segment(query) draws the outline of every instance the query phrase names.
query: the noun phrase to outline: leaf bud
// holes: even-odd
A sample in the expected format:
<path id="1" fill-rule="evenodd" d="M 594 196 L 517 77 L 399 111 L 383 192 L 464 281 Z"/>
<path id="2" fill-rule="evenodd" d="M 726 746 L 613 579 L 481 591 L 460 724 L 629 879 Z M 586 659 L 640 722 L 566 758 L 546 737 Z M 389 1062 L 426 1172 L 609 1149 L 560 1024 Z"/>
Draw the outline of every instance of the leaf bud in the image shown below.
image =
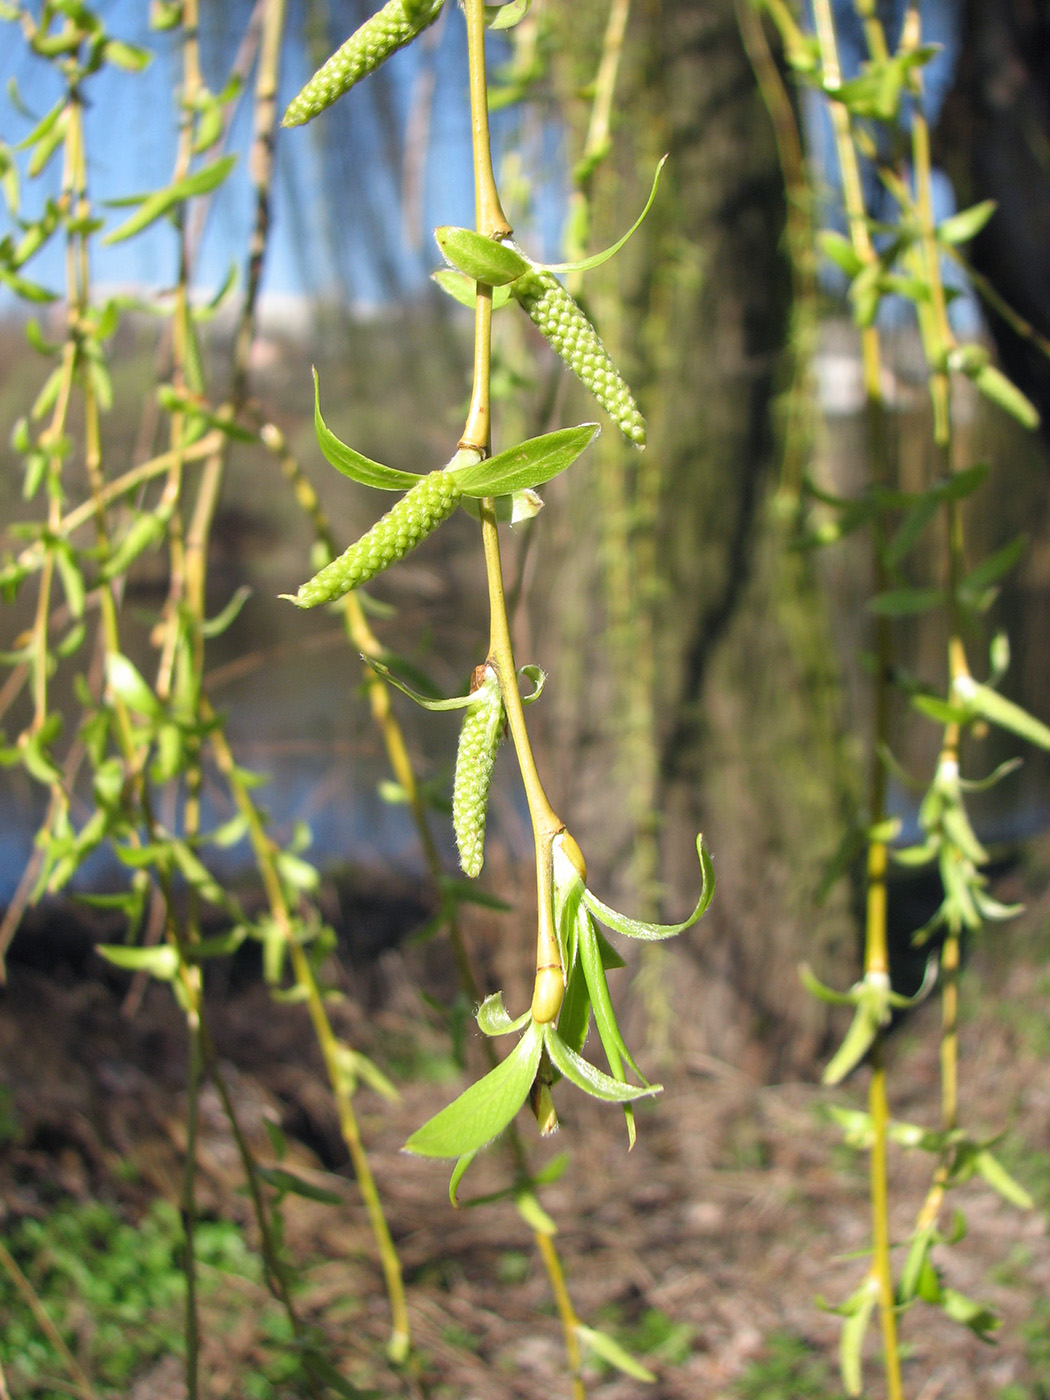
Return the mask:
<path id="1" fill-rule="evenodd" d="M 556 964 L 538 968 L 536 974 L 531 1008 L 533 1021 L 538 1025 L 545 1025 L 555 1020 L 561 1008 L 565 991 L 565 981 L 562 967 Z"/>

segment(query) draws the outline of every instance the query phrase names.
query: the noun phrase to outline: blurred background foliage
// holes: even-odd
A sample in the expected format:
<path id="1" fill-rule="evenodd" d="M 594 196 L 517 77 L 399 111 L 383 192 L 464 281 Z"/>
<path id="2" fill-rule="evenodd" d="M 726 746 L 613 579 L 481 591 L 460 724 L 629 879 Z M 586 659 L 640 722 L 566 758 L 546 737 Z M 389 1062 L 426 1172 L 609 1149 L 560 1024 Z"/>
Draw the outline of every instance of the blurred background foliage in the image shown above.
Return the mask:
<path id="1" fill-rule="evenodd" d="M 855 343 L 835 299 L 810 287 L 811 306 L 793 305 L 778 147 L 731 0 L 673 4 L 641 0 L 631 6 L 607 153 L 582 182 L 598 212 L 587 246 L 605 246 L 635 217 L 661 153 L 671 154 L 653 212 L 627 249 L 576 288 L 636 389 L 650 425 L 649 450 L 639 455 L 605 435 L 596 452 L 547 490 L 548 510 L 509 547 L 520 657 L 544 663 L 553 678 L 534 722 L 555 806 L 570 813 L 600 887 L 651 912 L 683 913 L 694 876 L 691 832 L 702 827 L 717 864 L 720 897 L 708 921 L 687 943 L 689 970 L 649 1001 L 653 1036 L 675 1008 L 702 1025 L 711 1051 L 770 1073 L 810 1066 L 827 1043 L 826 1007 L 800 994 L 794 967 L 805 956 L 822 976 L 848 976 L 857 959 L 856 889 L 841 881 L 818 906 L 813 898 L 857 800 L 864 728 L 865 559 L 844 549 L 818 559 L 794 550 L 790 453 L 814 453 L 816 479 L 839 490 L 851 483 L 860 434 Z M 273 234 L 251 390 L 313 472 L 341 540 L 370 524 L 375 502 L 320 463 L 311 426 L 310 363 L 318 365 L 329 426 L 371 456 L 420 470 L 446 459 L 468 387 L 470 319 L 429 284 L 432 224 L 471 219 L 464 61 L 450 16 L 306 130 L 279 134 Z M 236 447 L 224 497 L 211 585 L 216 609 L 244 581 L 254 594 L 208 663 L 240 754 L 275 775 L 269 803 L 285 830 L 308 822 L 317 858 L 420 878 L 423 868 L 404 809 L 383 800 L 384 761 L 333 620 L 296 614 L 274 597 L 297 583 L 309 543 L 271 459 Z M 965 204 L 994 194 L 1001 206 L 975 250 L 978 267 L 1029 321 L 1046 331 L 1049 197 L 1047 20 L 1019 1 L 995 7 L 944 4 L 960 27 L 959 60 L 942 118 L 942 158 Z M 606 8 L 535 0 L 530 17 L 492 56 L 497 111 L 504 188 L 520 242 L 551 258 L 579 231 L 572 162 L 584 143 Z M 1013 638 L 1012 694 L 1046 720 L 1049 566 L 1044 447 L 982 403 L 964 415 L 975 452 L 1003 464 L 1002 488 L 980 503 L 968 528 L 981 554 L 1026 529 L 1032 546 L 992 614 Z M 469 522 L 461 517 L 413 562 L 375 585 L 383 641 L 453 693 L 482 655 L 484 582 Z M 176 62 L 161 36 L 158 62 L 101 89 L 93 113 L 98 197 L 149 187 L 166 161 L 164 123 L 150 116 Z M 561 422 L 577 389 L 510 318 L 497 331 L 498 443 Z M 158 427 L 146 380 L 166 332 L 144 316 L 127 320 L 113 351 L 118 408 L 106 418 L 107 452 L 129 464 L 150 449 Z M 903 472 L 918 484 L 930 479 L 928 405 L 908 331 L 893 331 L 892 424 Z M 289 93 L 370 9 L 368 2 L 295 4 L 281 87 Z M 1006 856 L 1047 818 L 1045 760 L 1032 757 L 983 814 L 983 832 Z M 247 219 L 248 184 L 239 175 L 216 197 L 201 235 L 200 292 L 215 290 Z M 202 7 L 205 77 L 220 87 L 252 22 L 252 5 L 240 0 Z M 23 410 L 36 379 L 11 302 L 2 329 L 1 419 L 10 424 Z M 10 892 L 29 849 L 35 802 L 18 779 L 4 779 L 3 891 Z M 99 282 L 163 286 L 173 278 L 174 243 L 161 227 L 135 260 L 100 259 Z M 403 713 L 424 780 L 447 790 L 455 727 L 420 721 Z M 513 782 L 497 783 L 491 832 L 509 865 L 527 858 L 527 828 Z M 1046 395 L 1046 359 L 991 319 L 1007 362 L 1033 396 Z M 940 678 L 938 623 L 912 620 L 902 630 L 902 664 Z M 144 647 L 159 586 L 145 557 L 127 596 Z M 4 60 L 30 112 L 47 106 L 30 59 Z M 130 40 L 146 39 L 142 6 L 112 4 L 106 22 Z M 905 941 L 929 893 L 901 883 L 896 918 Z M 903 719 L 905 759 L 930 762 L 929 737 Z M 233 321 L 218 311 L 207 352 L 220 368 Z M 5 516 L 20 512 L 11 459 L 2 474 Z M 16 140 L 30 119 L 10 106 L 3 135 Z M 795 374 L 807 386 L 801 421 L 787 396 Z M 239 110 L 228 141 L 243 151 L 249 124 Z M 897 791 L 895 808 L 913 824 L 912 795 Z"/>

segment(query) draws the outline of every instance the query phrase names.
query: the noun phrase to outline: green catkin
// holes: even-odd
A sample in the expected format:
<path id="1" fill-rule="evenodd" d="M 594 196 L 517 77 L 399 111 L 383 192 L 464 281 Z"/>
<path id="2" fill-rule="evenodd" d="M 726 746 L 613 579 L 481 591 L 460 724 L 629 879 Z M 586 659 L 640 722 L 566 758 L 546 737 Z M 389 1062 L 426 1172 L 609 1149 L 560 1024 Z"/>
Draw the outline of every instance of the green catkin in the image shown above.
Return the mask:
<path id="1" fill-rule="evenodd" d="M 504 713 L 499 683 L 494 670 L 486 665 L 483 679 L 475 691 L 464 720 L 457 753 L 453 793 L 453 823 L 462 870 L 471 878 L 479 876 L 483 863 L 483 852 L 489 791 L 496 755 L 503 735 Z"/>
<path id="2" fill-rule="evenodd" d="M 301 125 L 323 112 L 359 80 L 376 69 L 393 53 L 408 43 L 435 20 L 444 0 L 389 0 L 382 8 L 361 25 L 312 77 L 289 105 L 282 120 L 283 127 Z"/>
<path id="3" fill-rule="evenodd" d="M 455 509 L 462 494 L 453 476 L 442 468 L 422 478 L 359 540 L 300 587 L 292 599 L 300 608 L 309 608 L 333 601 L 367 582 L 404 556 L 438 527 Z"/>
<path id="4" fill-rule="evenodd" d="M 639 446 L 645 446 L 646 426 L 633 395 L 614 364 L 592 323 L 555 276 L 547 270 L 531 270 L 509 285 L 511 292 L 546 339 L 612 417 L 629 440 Z"/>

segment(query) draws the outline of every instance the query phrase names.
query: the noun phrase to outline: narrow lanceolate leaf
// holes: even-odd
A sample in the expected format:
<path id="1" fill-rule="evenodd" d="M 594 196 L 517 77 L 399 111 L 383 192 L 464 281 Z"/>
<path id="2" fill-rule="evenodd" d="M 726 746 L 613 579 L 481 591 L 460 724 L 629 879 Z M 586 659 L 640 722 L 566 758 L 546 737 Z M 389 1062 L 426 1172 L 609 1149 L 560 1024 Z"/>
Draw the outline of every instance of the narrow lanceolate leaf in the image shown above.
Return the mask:
<path id="1" fill-rule="evenodd" d="M 506 1059 L 415 1132 L 405 1144 L 405 1150 L 420 1155 L 444 1158 L 461 1158 L 480 1149 L 506 1128 L 524 1103 L 536 1074 L 543 1045 L 542 1030 L 531 1024 L 516 1047 Z"/>
<path id="2" fill-rule="evenodd" d="M 504 495 L 541 485 L 570 466 L 600 432 L 599 424 L 589 423 L 554 431 L 526 441 L 482 461 L 457 463 L 450 466 L 460 491 L 466 496 L 480 498 Z"/>
<path id="3" fill-rule="evenodd" d="M 644 447 L 646 439 L 645 423 L 632 394 L 589 319 L 554 275 L 546 270 L 532 270 L 511 284 L 511 292 L 546 339 L 612 417 L 629 440 Z"/>
<path id="4" fill-rule="evenodd" d="M 839 1350 L 840 1370 L 845 1390 L 850 1397 L 859 1397 L 862 1392 L 862 1352 L 863 1342 L 878 1300 L 878 1283 L 872 1274 L 865 1281 L 843 1308 L 848 1308 L 842 1327 Z"/>
<path id="5" fill-rule="evenodd" d="M 606 1074 L 577 1054 L 561 1040 L 553 1025 L 547 1024 L 541 1028 L 534 1025 L 530 1029 L 542 1030 L 545 1034 L 545 1043 L 552 1064 L 567 1080 L 590 1096 L 609 1102 L 624 1103 L 661 1092 L 662 1084 L 647 1084 L 643 1086 L 634 1086 Z"/>
<path id="6" fill-rule="evenodd" d="M 646 1383 L 656 1383 L 656 1375 L 642 1364 L 606 1333 L 588 1327 L 581 1323 L 577 1323 L 575 1331 L 580 1341 L 604 1361 L 627 1375 Z"/>
<path id="7" fill-rule="evenodd" d="M 483 681 L 476 691 L 463 723 L 457 755 L 453 793 L 453 823 L 462 870 L 471 878 L 479 876 L 483 863 L 483 852 L 489 792 L 496 755 L 502 738 L 504 714 L 500 686 L 494 670 L 487 666 Z"/>
<path id="8" fill-rule="evenodd" d="M 364 22 L 314 75 L 290 104 L 281 123 L 286 127 L 303 124 L 323 112 L 359 80 L 379 67 L 389 56 L 408 43 L 437 18 L 444 0 L 388 0 L 381 10 Z"/>
<path id="9" fill-rule="evenodd" d="M 135 199 L 139 206 L 136 212 L 102 239 L 105 244 L 112 245 L 135 235 L 186 200 L 212 191 L 226 179 L 236 162 L 236 155 L 230 154 L 163 189 Z"/>
<path id="10" fill-rule="evenodd" d="M 316 369 L 314 369 L 315 405 L 314 423 L 317 439 L 326 460 L 343 474 L 360 483 L 376 489 L 408 490 L 420 480 L 421 474 L 408 472 L 386 466 L 368 459 L 345 444 L 328 428 L 321 413 L 319 399 L 319 383 Z"/>
<path id="11" fill-rule="evenodd" d="M 451 473 L 438 469 L 424 477 L 358 541 L 299 588 L 295 595 L 283 595 L 302 608 L 309 608 L 338 599 L 350 591 L 366 583 L 410 551 L 452 513 L 462 495 Z"/>
<path id="12" fill-rule="evenodd" d="M 965 703 L 969 712 L 1013 733 L 1039 747 L 1050 750 L 1050 727 L 990 687 L 974 682 L 970 677 L 956 677 L 953 686 L 954 695 Z"/>
<path id="13" fill-rule="evenodd" d="M 661 940 L 675 936 L 685 931 L 698 921 L 706 911 L 713 895 L 715 884 L 714 872 L 710 857 L 703 843 L 702 835 L 697 837 L 697 851 L 701 866 L 702 888 L 696 905 L 690 916 L 680 924 L 662 925 L 632 919 L 613 910 L 586 889 L 583 898 L 584 902 L 599 923 L 625 936 L 649 940 Z"/>

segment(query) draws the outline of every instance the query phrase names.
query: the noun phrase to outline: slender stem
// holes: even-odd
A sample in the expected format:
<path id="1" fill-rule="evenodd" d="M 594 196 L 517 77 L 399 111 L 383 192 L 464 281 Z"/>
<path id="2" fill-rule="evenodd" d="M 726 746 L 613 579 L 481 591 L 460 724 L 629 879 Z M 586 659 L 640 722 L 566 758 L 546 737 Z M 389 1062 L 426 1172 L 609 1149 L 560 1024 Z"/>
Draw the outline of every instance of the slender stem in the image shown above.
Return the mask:
<path id="1" fill-rule="evenodd" d="M 536 855 L 538 917 L 535 1004 L 543 976 L 564 976 L 552 919 L 553 839 L 564 825 L 554 811 L 542 785 L 529 738 L 517 676 L 508 615 L 494 502 L 485 499 L 479 508 L 490 609 L 489 663 L 496 672 L 530 812 Z M 483 0 L 463 0 L 467 25 L 477 230 L 497 237 L 510 232 L 499 198 L 492 169 L 485 70 Z M 476 297 L 474 381 L 463 443 L 487 452 L 491 445 L 490 383 L 491 365 L 491 288 L 478 284 Z M 560 1259 L 550 1236 L 534 1229 L 536 1243 L 547 1270 L 561 1320 L 574 1400 L 585 1400 L 577 1332 L 578 1322 L 568 1292 Z M 516 1133 L 511 1141 L 521 1172 L 526 1169 L 525 1152 Z"/>
<path id="2" fill-rule="evenodd" d="M 630 10 L 630 0 L 611 0 L 597 73 L 593 85 L 593 96 L 587 132 L 577 167 L 576 187 L 572 192 L 566 227 L 572 231 L 573 239 L 566 250 L 569 260 L 583 258 L 588 231 L 591 189 L 595 172 L 609 151 L 611 118 L 616 85 Z M 572 273 L 568 281 L 569 288 L 574 294 L 580 273 Z"/>
<path id="3" fill-rule="evenodd" d="M 567 1360 L 571 1379 L 573 1400 L 585 1400 L 585 1389 L 581 1373 L 581 1357 L 577 1329 L 579 1322 L 567 1289 L 561 1261 L 550 1235 L 536 1230 L 535 1235 L 537 1246 L 546 1269 L 562 1324 L 565 1338 Z"/>
<path id="4" fill-rule="evenodd" d="M 792 283 L 790 345 L 792 382 L 788 391 L 782 471 L 777 494 L 794 505 L 800 498 L 805 459 L 813 438 L 814 398 L 812 371 L 818 328 L 818 295 L 813 218 L 813 200 L 796 110 L 766 36 L 758 10 L 759 0 L 734 0 L 739 28 L 762 98 L 772 124 L 785 191 L 786 233 Z M 790 48 L 793 19 L 789 28 L 780 30 L 786 49 Z M 765 0 L 779 27 L 787 21 Z"/>
<path id="5" fill-rule="evenodd" d="M 873 1136 L 869 1165 L 869 1182 L 873 1244 L 872 1271 L 877 1283 L 883 1346 L 883 1364 L 888 1400 L 902 1400 L 902 1385 L 889 1226 L 888 1179 L 888 1136 L 889 1116 L 882 1030 L 876 1033 L 871 1055 L 872 1075 L 868 1094 Z M 868 228 L 858 156 L 848 113 L 843 103 L 831 101 L 830 110 L 841 173 L 843 199 L 853 247 L 864 264 L 872 265 L 878 259 Z M 882 824 L 885 812 L 885 776 L 881 754 L 888 732 L 889 678 L 892 641 L 887 618 L 876 620 L 877 669 L 874 700 L 875 712 L 869 781 L 869 826 L 875 830 Z M 886 890 L 887 850 L 883 840 L 868 838 L 864 969 L 866 977 L 889 975 Z M 883 478 L 887 458 L 878 333 L 873 326 L 862 330 L 861 343 L 866 403 L 865 420 L 871 469 L 876 482 Z M 825 82 L 830 90 L 842 85 L 842 73 L 830 0 L 814 0 L 814 12 Z M 884 543 L 880 526 L 876 526 L 874 544 L 876 587 L 885 586 Z"/>
<path id="6" fill-rule="evenodd" d="M 491 501 L 481 504 L 481 523 L 490 607 L 490 644 L 488 660 L 497 674 L 528 803 L 536 847 L 538 910 L 537 971 L 561 967 L 551 908 L 552 838 L 565 826 L 551 806 L 541 782 L 530 742 L 517 677 L 506 604 L 497 526 Z M 484 8 L 482 0 L 465 0 L 467 22 L 477 226 L 483 232 L 507 227 L 493 176 L 488 127 L 484 53 Z M 486 451 L 490 445 L 491 290 L 479 284 L 476 304 L 474 382 L 468 420 L 462 441 Z"/>
<path id="7" fill-rule="evenodd" d="M 464 0 L 463 7 L 466 16 L 473 160 L 474 164 L 476 226 L 478 231 L 492 238 L 503 238 L 513 231 L 503 211 L 492 165 L 487 92 L 483 0 Z"/>
<path id="8" fill-rule="evenodd" d="M 848 112 L 843 104 L 832 100 L 829 105 L 840 169 L 844 207 L 854 249 L 865 264 L 873 264 L 878 258 L 867 225 L 860 168 Z M 842 73 L 830 0 L 814 0 L 814 12 L 825 83 L 830 90 L 842 85 Z M 877 333 L 873 327 L 865 327 L 861 334 L 865 390 L 870 400 L 878 400 L 881 396 L 880 362 Z"/>
<path id="9" fill-rule="evenodd" d="M 397 1364 L 405 1360 L 410 1346 L 410 1329 L 400 1262 L 385 1217 L 375 1180 L 362 1141 L 347 1079 L 340 1063 L 340 1044 L 331 1026 L 314 970 L 296 934 L 295 923 L 283 892 L 274 859 L 274 849 L 257 810 L 239 774 L 230 745 L 220 728 L 212 728 L 208 739 L 217 764 L 244 819 L 271 913 L 287 947 L 296 983 L 305 996 L 308 1012 L 316 1035 L 335 1102 L 342 1136 L 346 1145 L 377 1246 L 391 1310 L 391 1334 L 387 1353 Z M 207 725 L 214 726 L 215 714 L 206 698 L 201 701 L 201 715 Z"/>
<path id="10" fill-rule="evenodd" d="M 488 660 L 495 670 L 500 684 L 510 733 L 515 748 L 530 813 L 535 844 L 538 912 L 536 963 L 538 985 L 542 974 L 561 969 L 561 958 L 554 926 L 552 901 L 553 839 L 565 826 L 550 804 L 541 781 L 529 737 L 517 678 L 505 601 L 497 526 L 491 503 L 483 501 L 481 512 L 482 531 L 490 600 L 490 646 Z"/>
<path id="11" fill-rule="evenodd" d="M 199 1016 L 192 1002 L 186 1012 L 188 1041 L 186 1144 L 183 1163 L 180 1214 L 185 1241 L 184 1258 L 184 1272 L 186 1287 L 184 1315 L 187 1376 L 187 1395 L 192 1398 L 199 1394 L 200 1332 L 197 1294 L 196 1239 L 197 1212 L 196 1199 L 197 1145 L 199 1118 L 202 1059 Z M 199 968 L 187 969 L 185 973 L 199 983 Z M 195 986 L 195 1000 L 199 1002 L 199 986 Z"/>

